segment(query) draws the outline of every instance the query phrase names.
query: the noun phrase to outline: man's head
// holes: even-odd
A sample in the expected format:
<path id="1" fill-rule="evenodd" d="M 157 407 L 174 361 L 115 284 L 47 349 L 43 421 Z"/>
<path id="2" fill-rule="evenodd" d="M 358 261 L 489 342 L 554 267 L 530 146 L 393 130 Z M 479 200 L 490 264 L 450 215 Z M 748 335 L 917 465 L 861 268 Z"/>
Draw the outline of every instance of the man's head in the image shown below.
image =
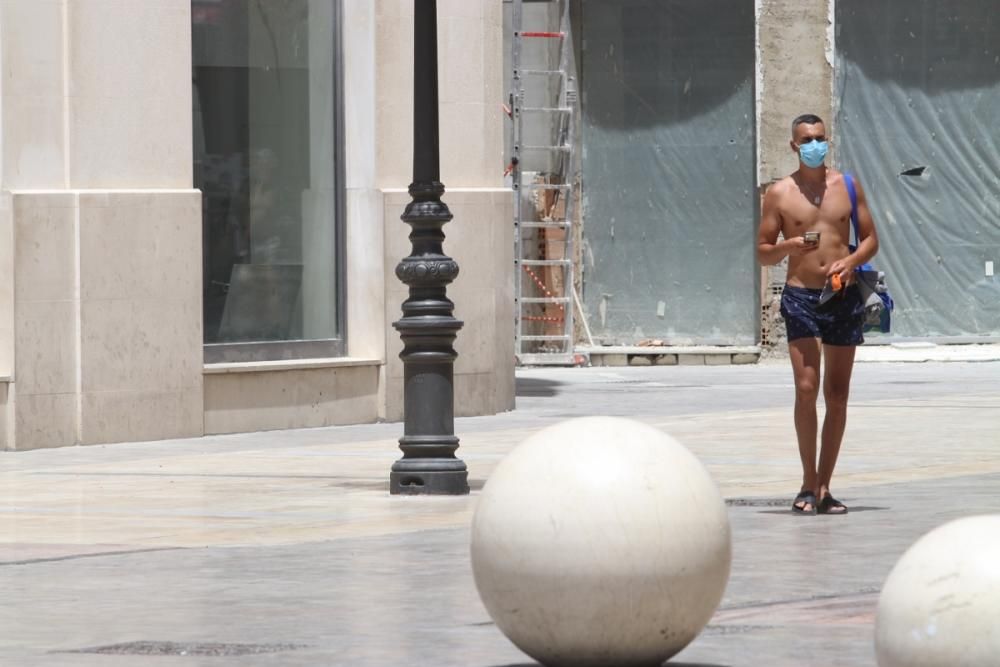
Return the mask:
<path id="1" fill-rule="evenodd" d="M 828 141 L 823 120 L 814 114 L 804 114 L 795 118 L 792 122 L 792 138 L 790 144 L 793 151 L 798 155 L 801 162 L 807 167 L 816 168 L 821 167 L 828 151 Z"/>

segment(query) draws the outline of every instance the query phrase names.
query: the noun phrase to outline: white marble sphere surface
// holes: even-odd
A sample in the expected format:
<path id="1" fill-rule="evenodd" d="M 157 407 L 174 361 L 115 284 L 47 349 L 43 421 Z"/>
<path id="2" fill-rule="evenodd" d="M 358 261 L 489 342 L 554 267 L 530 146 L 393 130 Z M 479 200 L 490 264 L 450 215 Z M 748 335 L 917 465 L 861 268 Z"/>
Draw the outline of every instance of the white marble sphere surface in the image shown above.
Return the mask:
<path id="1" fill-rule="evenodd" d="M 478 592 L 497 627 L 520 649 L 546 666 L 658 666 L 689 644 L 707 624 L 724 594 L 731 563 L 731 535 L 726 506 L 714 482 L 696 457 L 665 433 L 644 424 L 623 418 L 587 417 L 555 424 L 529 437 L 500 462 L 483 489 L 472 523 L 471 562 Z"/>
<path id="2" fill-rule="evenodd" d="M 880 595 L 876 623 L 876 651 L 879 667 L 995 667 L 1000 664 L 1000 515 L 983 515 L 959 519 L 938 527 L 922 537 L 903 555 L 891 572 Z"/>

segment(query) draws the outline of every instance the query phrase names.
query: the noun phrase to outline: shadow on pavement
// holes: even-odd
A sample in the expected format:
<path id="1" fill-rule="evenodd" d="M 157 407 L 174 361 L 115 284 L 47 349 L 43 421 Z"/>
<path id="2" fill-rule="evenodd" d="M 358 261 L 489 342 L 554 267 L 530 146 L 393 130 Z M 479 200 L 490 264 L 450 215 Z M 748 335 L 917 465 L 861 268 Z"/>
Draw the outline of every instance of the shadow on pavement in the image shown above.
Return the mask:
<path id="1" fill-rule="evenodd" d="M 703 663 L 693 663 L 685 662 L 681 663 L 668 661 L 661 666 L 664 667 L 731 667 L 726 665 Z M 497 665 L 496 667 L 542 667 L 539 663 L 532 662 L 530 663 L 521 663 L 501 665 Z"/>
<path id="2" fill-rule="evenodd" d="M 892 509 L 890 507 L 864 506 L 848 505 L 849 510 L 847 515 L 861 512 L 878 511 L 887 511 Z M 756 513 L 763 514 L 784 515 L 793 516 L 797 518 L 810 518 L 811 514 L 805 516 L 796 514 L 789 509 L 776 509 L 772 510 L 762 510 Z M 824 517 L 827 515 L 815 515 L 818 517 Z M 832 514 L 828 516 L 843 516 Z"/>
<path id="3" fill-rule="evenodd" d="M 336 488 L 357 489 L 389 492 L 389 481 L 375 481 L 334 478 L 338 480 L 328 486 Z M 482 490 L 486 481 L 485 479 L 469 478 L 468 483 L 471 491 L 476 491 Z"/>
<path id="4" fill-rule="evenodd" d="M 518 397 L 552 397 L 559 394 L 558 388 L 561 384 L 560 382 L 538 378 L 529 378 L 517 377 L 515 383 L 515 395 Z"/>

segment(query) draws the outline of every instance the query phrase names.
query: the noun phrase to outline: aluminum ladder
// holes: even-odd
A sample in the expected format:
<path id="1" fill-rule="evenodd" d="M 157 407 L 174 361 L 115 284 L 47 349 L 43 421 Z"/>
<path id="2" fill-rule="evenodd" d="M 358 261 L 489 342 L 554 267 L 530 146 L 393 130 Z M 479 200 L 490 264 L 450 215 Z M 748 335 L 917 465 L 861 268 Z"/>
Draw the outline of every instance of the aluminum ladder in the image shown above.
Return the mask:
<path id="1" fill-rule="evenodd" d="M 513 122 L 510 170 L 514 197 L 515 251 L 515 351 L 519 365 L 574 365 L 574 218 L 577 195 L 575 185 L 575 138 L 577 107 L 576 80 L 569 72 L 570 36 L 570 0 L 535 0 L 530 4 L 554 6 L 558 9 L 559 30 L 530 30 L 524 26 L 524 0 L 512 0 L 512 88 L 508 112 Z M 544 44 L 544 57 L 535 57 L 542 62 L 524 63 L 526 39 Z M 534 145 L 525 145 L 526 127 L 549 137 L 550 141 Z M 558 63 L 553 67 L 552 47 L 558 43 Z M 526 84 L 533 81 L 532 92 L 526 92 Z"/>

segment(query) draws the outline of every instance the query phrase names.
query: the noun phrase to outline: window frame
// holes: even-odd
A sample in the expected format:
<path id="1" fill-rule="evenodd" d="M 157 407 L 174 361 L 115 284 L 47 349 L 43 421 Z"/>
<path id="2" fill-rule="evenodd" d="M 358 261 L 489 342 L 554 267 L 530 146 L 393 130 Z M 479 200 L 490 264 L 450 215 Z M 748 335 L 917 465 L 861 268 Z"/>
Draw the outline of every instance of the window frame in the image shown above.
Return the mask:
<path id="1" fill-rule="evenodd" d="M 226 363 L 245 363 L 343 357 L 347 355 L 347 312 L 346 194 L 344 70 L 343 0 L 333 0 L 331 33 L 335 40 L 333 51 L 333 74 L 334 150 L 333 189 L 335 194 L 333 247 L 329 250 L 335 263 L 336 299 L 335 309 L 338 337 L 325 339 L 220 343 L 203 343 L 205 364 Z"/>

